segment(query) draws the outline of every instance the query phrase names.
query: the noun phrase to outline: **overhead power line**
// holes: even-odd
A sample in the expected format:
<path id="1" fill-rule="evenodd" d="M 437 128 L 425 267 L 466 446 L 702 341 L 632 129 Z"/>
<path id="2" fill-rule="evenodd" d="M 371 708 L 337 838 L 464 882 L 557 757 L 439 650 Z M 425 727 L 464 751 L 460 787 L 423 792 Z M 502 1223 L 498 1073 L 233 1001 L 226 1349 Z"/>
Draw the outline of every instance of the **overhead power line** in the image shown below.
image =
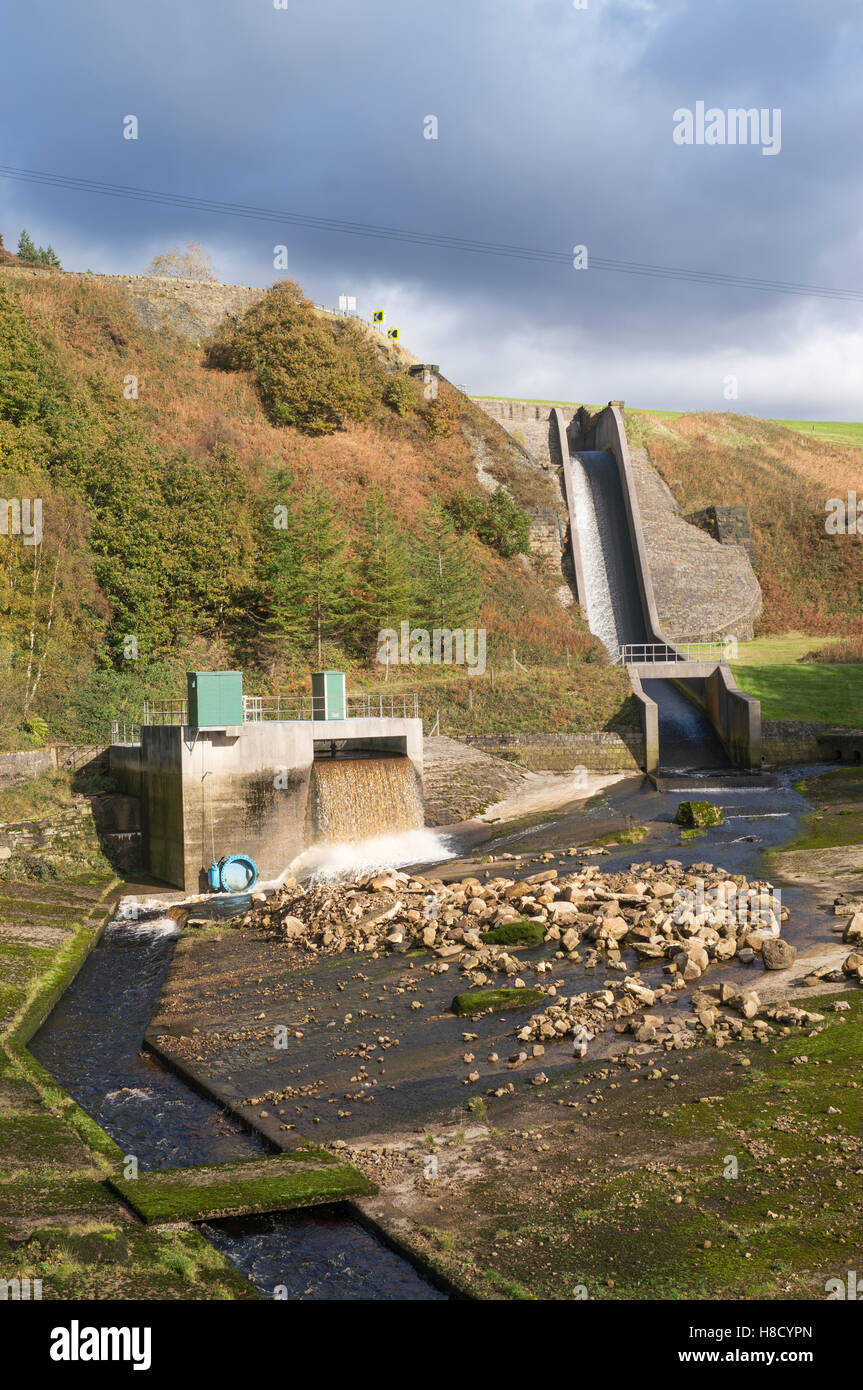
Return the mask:
<path id="1" fill-rule="evenodd" d="M 493 242 L 324 217 L 110 183 L 0 165 L 0 177 L 50 187 L 264 222 L 305 227 L 316 230 L 484 255 L 572 266 L 572 253 Z M 684 282 L 853 302 L 863 302 L 863 291 L 803 284 L 759 277 L 657 265 L 595 256 L 588 252 L 588 269 L 593 269 Z"/>

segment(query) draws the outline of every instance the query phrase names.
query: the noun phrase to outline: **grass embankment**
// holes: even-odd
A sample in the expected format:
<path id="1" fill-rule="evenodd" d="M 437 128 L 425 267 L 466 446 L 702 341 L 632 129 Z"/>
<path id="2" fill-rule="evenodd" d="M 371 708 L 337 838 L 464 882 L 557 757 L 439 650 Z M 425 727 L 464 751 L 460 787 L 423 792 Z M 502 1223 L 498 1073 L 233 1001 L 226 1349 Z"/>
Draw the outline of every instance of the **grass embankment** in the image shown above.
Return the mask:
<path id="1" fill-rule="evenodd" d="M 639 728 L 638 714 L 627 673 L 619 667 L 574 661 L 570 666 L 536 668 L 526 672 L 500 669 L 468 678 L 441 668 L 399 667 L 384 685 L 380 673 L 356 674 L 348 689 L 359 691 L 365 688 L 396 694 L 418 692 L 425 731 L 430 731 L 439 713 L 441 735 L 490 735 L 517 733 L 572 733 L 596 730 L 622 730 Z"/>
<path id="2" fill-rule="evenodd" d="M 863 545 L 857 534 L 829 535 L 826 530 L 827 502 L 860 488 L 861 464 L 858 446 L 795 432 L 773 421 L 731 413 L 685 414 L 676 419 L 659 419 L 647 412 L 627 412 L 627 430 L 631 443 L 643 446 L 685 514 L 713 505 L 743 505 L 748 511 L 764 605 L 761 629 L 769 634 L 803 630 L 823 635 L 854 636 L 863 632 Z"/>
<path id="3" fill-rule="evenodd" d="M 0 862 L 0 1221 L 0 1278 L 42 1279 L 42 1299 L 243 1298 L 254 1296 L 247 1284 L 198 1232 L 155 1233 L 132 1223 L 105 1183 L 107 1176 L 121 1172 L 123 1156 L 117 1145 L 27 1052 L 27 1042 L 79 969 L 108 920 L 107 897 L 115 881 L 100 849 L 86 804 L 76 807 L 69 774 L 60 775 L 0 792 L 0 821 L 50 817 L 56 833 Z"/>
<path id="4" fill-rule="evenodd" d="M 863 1250 L 863 1088 L 860 1084 L 863 995 L 858 991 L 806 1000 L 805 1007 L 826 1013 L 824 1025 L 768 1043 L 661 1054 L 629 1067 L 610 1067 L 542 1087 L 516 1128 L 501 1129 L 493 1101 L 488 1115 L 496 1136 L 485 1146 L 480 1178 L 459 1179 L 441 1216 L 416 1239 L 441 1270 L 484 1298 L 637 1300 L 670 1299 L 824 1299 L 827 1280 L 859 1268 Z M 849 1004 L 848 1012 L 830 1012 L 836 1000 Z M 505 1167 L 495 1169 L 495 1146 Z"/>
<path id="5" fill-rule="evenodd" d="M 735 662 L 732 667 L 736 681 L 744 692 L 760 699 L 763 719 L 833 724 L 840 727 L 858 728 L 863 726 L 863 664 L 832 665 L 808 664 L 758 666 Z"/>

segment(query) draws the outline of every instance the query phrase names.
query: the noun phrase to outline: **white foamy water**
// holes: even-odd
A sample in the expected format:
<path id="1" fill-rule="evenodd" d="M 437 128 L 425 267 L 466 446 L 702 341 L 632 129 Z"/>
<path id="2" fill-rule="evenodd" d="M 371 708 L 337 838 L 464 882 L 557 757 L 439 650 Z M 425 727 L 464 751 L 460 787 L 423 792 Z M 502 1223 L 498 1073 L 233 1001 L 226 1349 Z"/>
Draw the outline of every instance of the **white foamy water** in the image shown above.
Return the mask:
<path id="1" fill-rule="evenodd" d="M 407 865 L 435 863 L 455 857 L 447 839 L 428 827 L 408 830 L 350 842 L 320 843 L 313 845 L 294 860 L 281 877 L 310 875 L 313 880 L 336 880 L 350 878 L 379 869 L 403 867 Z"/>
<path id="2" fill-rule="evenodd" d="M 154 919 L 148 919 L 137 921 L 130 917 L 116 919 L 111 925 L 114 931 L 130 936 L 180 936 L 183 928 L 176 920 L 167 917 Z"/>
<path id="3" fill-rule="evenodd" d="M 597 504 L 585 466 L 575 452 L 570 456 L 576 526 L 586 592 L 586 613 L 590 631 L 602 641 L 610 655 L 616 658 L 621 644 L 616 622 L 609 577 L 601 536 L 601 526 L 613 525 L 613 518 L 598 515 Z"/>
<path id="4" fill-rule="evenodd" d="M 130 1101 L 142 1101 L 152 1102 L 154 1098 L 152 1090 L 133 1087 L 123 1087 L 105 1094 L 105 1101 L 124 1104 Z"/>

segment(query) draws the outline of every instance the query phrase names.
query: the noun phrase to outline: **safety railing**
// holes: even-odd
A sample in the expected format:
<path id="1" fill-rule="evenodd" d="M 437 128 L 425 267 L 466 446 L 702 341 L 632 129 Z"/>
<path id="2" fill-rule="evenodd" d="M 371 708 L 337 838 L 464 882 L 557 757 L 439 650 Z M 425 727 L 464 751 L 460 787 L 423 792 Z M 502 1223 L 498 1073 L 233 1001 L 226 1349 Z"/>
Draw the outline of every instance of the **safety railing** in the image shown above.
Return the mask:
<path id="1" fill-rule="evenodd" d="M 156 701 L 145 701 L 143 723 L 147 725 L 185 725 L 187 721 L 187 701 L 183 699 L 160 699 Z"/>
<path id="2" fill-rule="evenodd" d="M 300 720 L 319 719 L 324 716 L 315 708 L 318 704 L 310 694 L 297 695 L 243 696 L 244 722 L 259 722 L 271 720 Z M 417 693 L 363 692 L 346 696 L 345 718 L 419 718 L 419 698 Z"/>
<path id="3" fill-rule="evenodd" d="M 311 694 L 281 695 L 243 695 L 243 722 L 318 720 L 323 718 L 319 704 Z M 346 696 L 344 718 L 420 718 L 418 693 L 362 692 Z M 141 725 L 186 725 L 188 721 L 187 701 L 180 699 L 146 700 L 141 724 L 112 722 L 112 743 L 139 743 Z"/>
<path id="4" fill-rule="evenodd" d="M 364 692 L 347 696 L 347 717 L 356 718 L 419 718 L 419 697 L 417 693 L 402 693 L 380 692 L 376 693 Z"/>
<path id="5" fill-rule="evenodd" d="M 124 721 L 114 720 L 111 726 L 111 744 L 116 745 L 135 745 L 141 742 L 140 725 L 135 723 L 128 723 Z"/>
<path id="6" fill-rule="evenodd" d="M 718 641 L 710 641 L 690 643 L 679 643 L 674 646 L 666 644 L 627 644 L 619 647 L 615 664 L 628 665 L 652 664 L 665 665 L 681 664 L 685 662 L 717 660 L 724 661 L 737 659 L 738 650 L 737 638 L 729 637 Z"/>
<path id="7" fill-rule="evenodd" d="M 282 721 L 291 721 L 312 719 L 312 695 L 289 695 L 257 696 L 243 695 L 243 722 Z"/>

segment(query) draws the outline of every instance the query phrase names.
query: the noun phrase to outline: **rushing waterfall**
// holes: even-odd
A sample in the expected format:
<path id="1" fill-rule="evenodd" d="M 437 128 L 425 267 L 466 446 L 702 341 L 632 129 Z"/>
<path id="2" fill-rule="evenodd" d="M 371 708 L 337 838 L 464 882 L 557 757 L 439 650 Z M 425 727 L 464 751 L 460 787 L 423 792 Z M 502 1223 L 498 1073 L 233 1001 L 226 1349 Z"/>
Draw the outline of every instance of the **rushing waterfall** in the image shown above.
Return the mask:
<path id="1" fill-rule="evenodd" d="M 570 455 L 572 487 L 570 502 L 582 564 L 585 593 L 581 595 L 590 629 L 602 642 L 613 659 L 617 659 L 621 646 L 651 642 L 641 595 L 620 476 L 614 456 L 608 450 L 576 452 Z M 663 770 L 688 771 L 727 767 L 728 757 L 708 718 L 688 697 L 667 680 L 644 680 L 644 692 L 658 705 L 661 763 Z"/>
<path id="2" fill-rule="evenodd" d="M 453 856 L 446 839 L 425 825 L 419 779 L 408 757 L 321 759 L 313 764 L 312 781 L 313 843 L 285 871 L 315 879 L 338 879 L 378 868 L 437 862 Z"/>
<path id="3" fill-rule="evenodd" d="M 600 513 L 599 499 L 594 493 L 586 466 L 579 454 L 571 454 L 571 472 L 574 496 L 573 501 L 585 586 L 585 605 L 589 628 L 601 640 L 612 657 L 616 658 L 621 641 L 616 622 L 609 575 L 602 541 L 603 529 L 607 529 L 612 518 Z"/>
<path id="4" fill-rule="evenodd" d="M 416 773 L 408 757 L 351 758 L 315 761 L 313 769 L 314 821 L 316 838 L 333 843 L 365 840 L 372 836 L 422 827 L 424 818 L 422 802 Z"/>

